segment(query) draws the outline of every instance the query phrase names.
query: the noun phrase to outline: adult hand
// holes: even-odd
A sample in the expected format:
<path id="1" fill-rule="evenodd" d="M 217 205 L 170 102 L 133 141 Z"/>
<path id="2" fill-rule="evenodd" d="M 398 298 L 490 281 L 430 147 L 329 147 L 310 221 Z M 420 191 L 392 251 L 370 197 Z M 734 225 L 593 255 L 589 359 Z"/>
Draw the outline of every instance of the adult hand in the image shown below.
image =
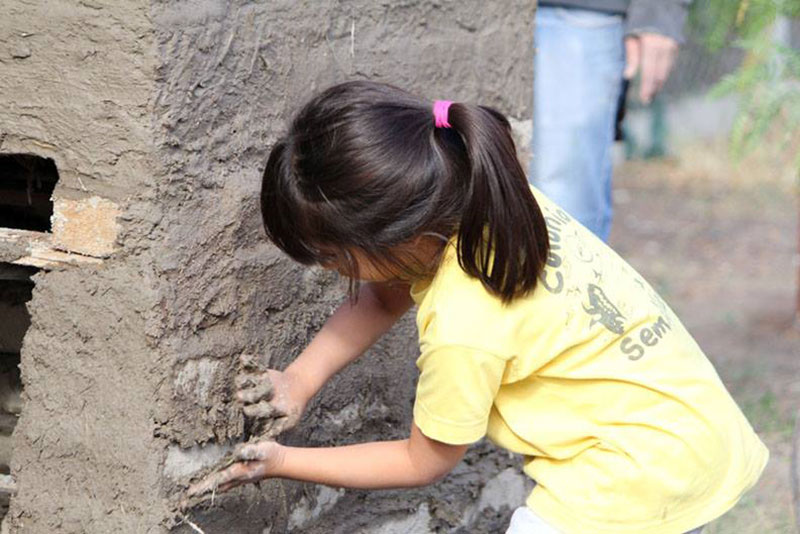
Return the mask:
<path id="1" fill-rule="evenodd" d="M 304 394 L 300 381 L 290 374 L 272 369 L 263 370 L 259 368 L 255 358 L 249 355 L 241 355 L 241 369 L 235 380 L 236 391 L 234 396 L 242 405 L 245 416 L 253 420 L 254 435 L 271 437 L 291 428 L 297 424 L 304 411 L 308 399 Z"/>
<path id="2" fill-rule="evenodd" d="M 678 52 L 679 45 L 676 39 L 655 33 L 645 32 L 627 36 L 625 40 L 626 58 L 626 67 L 624 73 L 625 79 L 632 79 L 640 70 L 641 74 L 639 97 L 643 103 L 649 104 L 654 96 L 662 87 L 666 81 L 672 68 Z"/>
<path id="3" fill-rule="evenodd" d="M 231 464 L 206 476 L 189 487 L 186 494 L 186 498 L 201 497 L 210 493 L 224 492 L 241 485 L 248 483 L 254 483 L 277 474 L 283 458 L 283 449 L 281 445 L 271 440 L 264 440 L 239 445 L 234 451 Z"/>

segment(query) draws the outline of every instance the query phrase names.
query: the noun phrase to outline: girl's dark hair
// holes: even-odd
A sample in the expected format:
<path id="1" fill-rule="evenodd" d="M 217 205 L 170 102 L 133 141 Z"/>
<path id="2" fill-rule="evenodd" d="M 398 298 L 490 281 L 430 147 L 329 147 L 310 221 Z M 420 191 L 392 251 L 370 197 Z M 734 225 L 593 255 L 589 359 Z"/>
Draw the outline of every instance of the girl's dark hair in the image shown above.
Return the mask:
<path id="1" fill-rule="evenodd" d="M 435 128 L 431 102 L 389 85 L 355 80 L 331 87 L 311 99 L 295 117 L 287 134 L 272 148 L 263 177 L 261 204 L 264 225 L 269 238 L 293 259 L 307 265 L 343 260 L 352 279 L 359 277 L 351 252 L 358 251 L 379 264 L 414 272 L 413 259 L 397 257 L 392 249 L 425 234 L 448 238 L 457 233 L 458 257 L 461 268 L 506 302 L 535 288 L 549 249 L 546 225 L 517 158 L 508 120 L 500 113 L 487 107 L 454 102 L 447 115 L 452 128 Z"/>

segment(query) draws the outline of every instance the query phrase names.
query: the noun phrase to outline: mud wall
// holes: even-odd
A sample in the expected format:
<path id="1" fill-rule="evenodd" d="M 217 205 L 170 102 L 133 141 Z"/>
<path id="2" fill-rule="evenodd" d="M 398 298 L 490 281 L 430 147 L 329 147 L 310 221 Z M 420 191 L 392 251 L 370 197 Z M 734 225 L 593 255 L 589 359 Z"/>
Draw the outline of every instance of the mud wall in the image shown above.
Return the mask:
<path id="1" fill-rule="evenodd" d="M 326 272 L 296 268 L 265 241 L 259 225 L 257 198 L 261 170 L 271 144 L 282 130 L 292 110 L 316 90 L 353 77 L 388 81 L 430 97 L 490 103 L 513 117 L 528 118 L 530 110 L 533 2 L 429 1 L 377 2 L 209 1 L 144 2 L 52 1 L 36 5 L 9 0 L 0 5 L 0 153 L 31 153 L 55 159 L 61 178 L 53 196 L 77 202 L 99 197 L 120 211 L 113 250 L 99 265 L 55 268 L 39 273 L 29 307 L 32 323 L 21 351 L 25 406 L 15 434 L 14 472 L 19 488 L 8 517 L 11 532 L 193 532 L 187 519 L 209 533 L 501 531 L 503 511 L 497 492 L 524 497 L 523 480 L 509 467 L 515 461 L 485 444 L 475 447 L 453 475 L 436 487 L 404 492 L 348 492 L 292 482 L 272 481 L 222 499 L 213 511 L 180 516 L 173 505 L 188 476 L 220 456 L 242 433 L 242 419 L 230 401 L 233 358 L 243 350 L 259 353 L 272 366 L 283 367 L 299 352 L 343 295 L 343 284 Z M 376 348 L 331 382 L 314 401 L 299 428 L 284 437 L 287 442 L 317 445 L 399 437 L 407 434 L 413 399 L 416 347 L 412 317 L 407 317 Z"/>
<path id="2" fill-rule="evenodd" d="M 164 445 L 153 440 L 153 393 L 161 375 L 159 356 L 147 342 L 148 322 L 158 322 L 149 219 L 134 206 L 156 193 L 152 185 L 158 176 L 151 126 L 151 100 L 154 72 L 153 33 L 147 4 L 133 2 L 115 3 L 113 9 L 97 1 L 72 2 L 56 0 L 45 2 L 0 2 L 0 152 L 34 154 L 55 160 L 60 178 L 53 196 L 66 202 L 83 202 L 98 197 L 125 208 L 115 253 L 100 264 L 68 266 L 36 274 L 33 297 L 28 306 L 32 324 L 23 343 L 21 367 L 25 405 L 13 436 L 14 456 L 11 469 L 19 487 L 6 520 L 10 532 L 54 533 L 103 532 L 158 532 L 168 510 L 158 489 Z"/>

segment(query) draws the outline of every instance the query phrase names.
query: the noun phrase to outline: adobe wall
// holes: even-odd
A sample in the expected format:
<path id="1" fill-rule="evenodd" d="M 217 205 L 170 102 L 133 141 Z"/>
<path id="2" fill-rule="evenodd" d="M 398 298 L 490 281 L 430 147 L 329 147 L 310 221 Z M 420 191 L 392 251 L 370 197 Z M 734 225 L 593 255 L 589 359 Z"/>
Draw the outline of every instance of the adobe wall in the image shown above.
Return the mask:
<path id="1" fill-rule="evenodd" d="M 32 320 L 21 351 L 25 406 L 14 436 L 13 472 L 19 488 L 8 517 L 11 532 L 194 532 L 187 519 L 208 533 L 491 531 L 503 521 L 497 494 L 525 494 L 510 457 L 484 444 L 476 447 L 451 477 L 435 487 L 403 492 L 348 492 L 275 480 L 222 498 L 213 509 L 180 516 L 174 506 L 187 477 L 219 457 L 242 433 L 242 418 L 230 401 L 233 358 L 242 351 L 258 352 L 272 366 L 283 367 L 296 355 L 343 296 L 343 285 L 327 272 L 297 268 L 264 240 L 257 203 L 260 175 L 268 151 L 294 109 L 316 90 L 346 79 L 365 78 L 390 82 L 431 97 L 488 103 L 521 120 L 530 117 L 533 2 L 431 1 L 377 2 L 221 2 L 202 0 L 171 2 L 51 1 L 32 6 L 20 0 L 7 0 L 0 9 L 0 153 L 32 153 L 54 159 L 59 171 L 56 212 L 65 222 L 52 246 L 98 262 L 65 262 L 38 272 L 29 311 Z M 416 343 L 411 315 L 369 353 L 320 392 L 298 429 L 284 437 L 290 443 L 321 445 L 405 436 L 413 401 Z"/>

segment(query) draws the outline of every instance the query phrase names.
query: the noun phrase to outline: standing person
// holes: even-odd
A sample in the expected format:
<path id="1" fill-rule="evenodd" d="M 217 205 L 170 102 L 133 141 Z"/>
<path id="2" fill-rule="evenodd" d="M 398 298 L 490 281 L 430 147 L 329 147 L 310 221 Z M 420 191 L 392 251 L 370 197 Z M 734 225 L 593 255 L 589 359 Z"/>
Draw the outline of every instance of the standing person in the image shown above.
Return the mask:
<path id="1" fill-rule="evenodd" d="M 487 435 L 496 445 L 525 456 L 525 472 L 537 483 L 525 504 L 515 511 L 508 533 L 678 534 L 697 529 L 729 510 L 758 478 L 769 456 L 708 360 L 675 315 L 635 271 L 561 209 L 528 185 L 505 116 L 490 108 L 463 103 L 430 102 L 388 85 L 361 81 L 336 85 L 313 98 L 296 116 L 287 135 L 272 148 L 263 177 L 261 203 L 264 226 L 272 242 L 298 262 L 334 269 L 356 282 L 350 288 L 358 296 L 343 303 L 286 370 L 241 375 L 237 395 L 247 416 L 282 416 L 287 426 L 296 423 L 308 402 L 331 376 L 361 355 L 415 303 L 420 346 L 419 377 L 409 438 L 324 448 L 289 447 L 267 439 L 238 446 L 234 463 L 191 486 L 189 496 L 209 494 L 273 476 L 343 487 L 372 489 L 420 486 L 433 483 L 452 471 L 470 445 Z"/>
<path id="2" fill-rule="evenodd" d="M 541 0 L 538 5 L 535 30 L 534 125 L 530 181 L 604 241 L 609 237 L 612 215 L 611 183 L 612 173 L 611 149 L 614 139 L 614 127 L 623 79 L 629 79 L 640 73 L 639 99 L 648 104 L 666 81 L 677 53 L 690 0 Z"/>

